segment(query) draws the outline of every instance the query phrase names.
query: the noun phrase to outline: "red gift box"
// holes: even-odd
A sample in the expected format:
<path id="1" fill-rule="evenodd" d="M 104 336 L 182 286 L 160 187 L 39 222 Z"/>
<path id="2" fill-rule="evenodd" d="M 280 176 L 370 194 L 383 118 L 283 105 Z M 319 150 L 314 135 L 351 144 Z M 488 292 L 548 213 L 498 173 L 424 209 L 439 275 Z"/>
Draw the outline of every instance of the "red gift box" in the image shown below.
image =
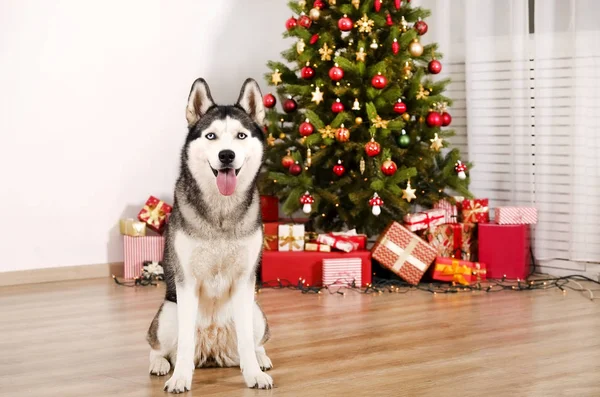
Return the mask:
<path id="1" fill-rule="evenodd" d="M 465 223 L 489 223 L 489 214 L 488 199 L 472 199 L 470 200 L 465 200 L 461 202 L 462 214 L 462 221 Z"/>
<path id="2" fill-rule="evenodd" d="M 479 224 L 479 261 L 487 264 L 487 277 L 498 279 L 505 277 L 509 279 L 520 279 L 524 280 L 528 277 L 530 269 L 529 236 L 529 225 L 509 225 L 487 224 Z"/>
<path id="3" fill-rule="evenodd" d="M 279 222 L 264 222 L 263 225 L 263 250 L 268 251 L 278 251 L 278 226 L 283 223 Z"/>
<path id="4" fill-rule="evenodd" d="M 350 240 L 344 236 L 339 235 L 335 235 L 331 234 L 319 234 L 316 241 L 319 243 L 328 245 L 333 248 L 347 253 L 358 250 L 358 243 L 354 242 Z"/>
<path id="5" fill-rule="evenodd" d="M 152 195 L 146 202 L 144 206 L 137 216 L 139 220 L 146 223 L 149 228 L 161 234 L 166 223 L 168 215 L 172 211 L 172 207 Z"/>
<path id="6" fill-rule="evenodd" d="M 434 264 L 431 268 L 433 269 L 432 274 L 432 278 L 439 281 L 454 282 L 463 285 L 469 285 L 469 284 L 485 280 L 487 275 L 487 272 L 485 264 L 477 262 L 473 262 L 451 258 L 437 257 Z"/>
<path id="7" fill-rule="evenodd" d="M 429 243 L 433 247 L 437 250 L 438 256 L 443 257 L 448 257 L 461 258 L 467 260 L 471 259 L 475 256 L 473 250 L 475 224 L 453 223 L 436 226 L 434 229 L 429 229 L 424 232 L 424 237 Z"/>
<path id="8" fill-rule="evenodd" d="M 146 236 L 140 237 L 124 236 L 124 277 L 127 279 L 132 279 L 141 275 L 144 261 L 162 261 L 164 252 L 164 236 Z"/>
<path id="9" fill-rule="evenodd" d="M 263 222 L 274 222 L 278 221 L 279 217 L 279 201 L 277 197 L 273 196 L 262 196 L 261 194 L 260 198 L 261 212 Z"/>
<path id="10" fill-rule="evenodd" d="M 263 282 L 276 282 L 277 279 L 286 280 L 295 285 L 299 279 L 305 280 L 305 283 L 311 285 L 318 285 L 322 283 L 323 277 L 323 259 L 360 258 L 362 267 L 361 278 L 362 286 L 365 286 L 371 282 L 371 255 L 369 251 L 355 251 L 350 253 L 336 252 L 309 252 L 307 251 L 299 252 L 265 251 L 262 256 L 261 277 Z"/>
<path id="11" fill-rule="evenodd" d="M 404 218 L 404 224 L 409 230 L 414 231 L 422 230 L 434 227 L 440 225 L 444 223 L 446 218 L 446 214 L 445 210 L 441 209 L 432 209 L 416 213 L 406 214 Z"/>
<path id="12" fill-rule="evenodd" d="M 437 255 L 437 251 L 418 236 L 396 222 L 392 222 L 380 236 L 378 240 L 372 249 L 373 258 L 384 266 L 392 271 L 410 284 L 417 285 L 424 274 Z"/>

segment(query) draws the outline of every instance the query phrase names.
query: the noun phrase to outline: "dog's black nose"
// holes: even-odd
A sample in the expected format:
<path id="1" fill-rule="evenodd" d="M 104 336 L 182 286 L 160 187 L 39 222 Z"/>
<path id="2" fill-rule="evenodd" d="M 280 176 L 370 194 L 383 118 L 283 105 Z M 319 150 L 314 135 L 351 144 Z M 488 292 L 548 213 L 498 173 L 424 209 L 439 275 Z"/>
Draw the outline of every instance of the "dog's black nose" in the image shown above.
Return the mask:
<path id="1" fill-rule="evenodd" d="M 234 151 L 230 150 L 223 150 L 219 152 L 219 158 L 222 164 L 227 165 L 231 164 L 234 160 L 235 159 L 235 155 Z"/>

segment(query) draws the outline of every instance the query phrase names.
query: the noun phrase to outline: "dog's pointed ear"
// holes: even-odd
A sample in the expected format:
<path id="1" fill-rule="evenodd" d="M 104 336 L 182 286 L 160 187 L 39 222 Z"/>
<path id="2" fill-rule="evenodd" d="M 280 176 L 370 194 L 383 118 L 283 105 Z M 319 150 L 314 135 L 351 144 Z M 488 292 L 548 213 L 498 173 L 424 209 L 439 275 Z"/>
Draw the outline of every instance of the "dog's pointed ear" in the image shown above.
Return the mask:
<path id="1" fill-rule="evenodd" d="M 249 116 L 260 126 L 264 125 L 265 115 L 265 110 L 260 89 L 256 81 L 249 77 L 243 84 L 237 103 L 237 105 L 244 109 Z"/>
<path id="2" fill-rule="evenodd" d="M 204 79 L 198 78 L 193 84 L 189 95 L 186 110 L 186 118 L 188 123 L 188 127 L 192 126 L 215 104 L 211 96 L 210 90 L 208 85 Z"/>

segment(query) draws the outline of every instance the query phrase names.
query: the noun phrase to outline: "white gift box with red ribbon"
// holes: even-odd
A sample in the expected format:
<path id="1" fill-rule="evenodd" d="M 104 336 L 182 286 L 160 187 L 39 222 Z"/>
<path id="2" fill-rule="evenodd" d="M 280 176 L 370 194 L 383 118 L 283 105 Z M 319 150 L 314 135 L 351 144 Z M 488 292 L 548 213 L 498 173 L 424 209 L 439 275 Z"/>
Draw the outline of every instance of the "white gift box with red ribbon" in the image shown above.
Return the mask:
<path id="1" fill-rule="evenodd" d="M 537 224 L 537 209 L 533 207 L 497 207 L 495 210 L 495 223 L 500 224 L 508 225 L 513 224 Z"/>

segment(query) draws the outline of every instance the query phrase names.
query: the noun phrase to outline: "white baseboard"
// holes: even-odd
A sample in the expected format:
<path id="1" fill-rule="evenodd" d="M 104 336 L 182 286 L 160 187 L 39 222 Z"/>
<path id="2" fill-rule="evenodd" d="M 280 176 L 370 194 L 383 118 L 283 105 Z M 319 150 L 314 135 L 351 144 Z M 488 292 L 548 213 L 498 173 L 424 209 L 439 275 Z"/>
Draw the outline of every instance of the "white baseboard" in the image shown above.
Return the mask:
<path id="1" fill-rule="evenodd" d="M 113 274 L 120 277 L 123 277 L 123 263 L 118 263 L 98 264 L 74 266 L 16 271 L 0 273 L 0 286 L 41 283 L 59 281 L 109 277 Z"/>
<path id="2" fill-rule="evenodd" d="M 542 273 L 560 277 L 570 275 L 581 275 L 600 281 L 600 264 L 587 262 L 578 262 L 563 260 L 540 260 L 536 269 L 536 271 Z"/>

